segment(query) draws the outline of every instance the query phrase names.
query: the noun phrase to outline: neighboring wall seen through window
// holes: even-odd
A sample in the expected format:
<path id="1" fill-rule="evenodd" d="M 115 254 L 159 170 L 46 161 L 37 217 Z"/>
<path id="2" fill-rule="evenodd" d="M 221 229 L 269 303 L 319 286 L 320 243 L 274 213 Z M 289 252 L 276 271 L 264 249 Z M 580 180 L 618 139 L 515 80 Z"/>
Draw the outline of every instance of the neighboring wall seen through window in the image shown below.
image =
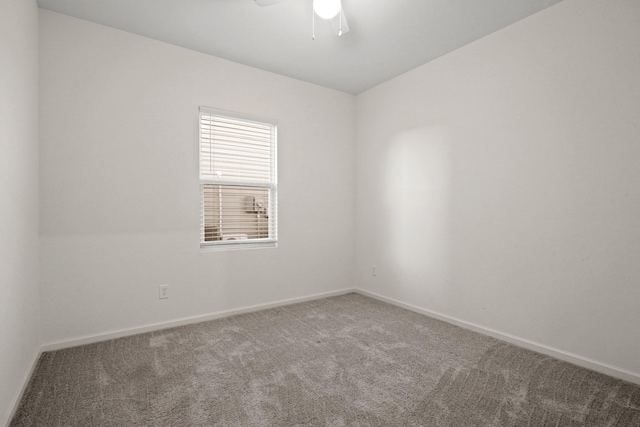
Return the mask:
<path id="1" fill-rule="evenodd" d="M 226 248 L 231 249 L 275 246 L 277 242 L 277 187 L 276 154 L 277 125 L 275 121 L 200 106 L 200 162 L 201 222 L 200 243 L 202 248 Z"/>

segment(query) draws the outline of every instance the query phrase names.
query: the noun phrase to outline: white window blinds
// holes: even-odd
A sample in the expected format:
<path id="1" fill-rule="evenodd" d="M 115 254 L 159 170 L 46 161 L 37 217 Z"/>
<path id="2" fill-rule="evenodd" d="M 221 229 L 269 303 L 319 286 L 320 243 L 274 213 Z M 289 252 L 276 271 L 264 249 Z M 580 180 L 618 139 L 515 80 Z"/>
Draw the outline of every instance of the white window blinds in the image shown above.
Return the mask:
<path id="1" fill-rule="evenodd" d="M 201 197 L 201 247 L 247 247 L 251 245 L 274 246 L 277 240 L 277 203 L 276 141 L 277 135 L 277 125 L 275 121 L 252 117 L 241 114 L 200 107 L 200 175 Z"/>

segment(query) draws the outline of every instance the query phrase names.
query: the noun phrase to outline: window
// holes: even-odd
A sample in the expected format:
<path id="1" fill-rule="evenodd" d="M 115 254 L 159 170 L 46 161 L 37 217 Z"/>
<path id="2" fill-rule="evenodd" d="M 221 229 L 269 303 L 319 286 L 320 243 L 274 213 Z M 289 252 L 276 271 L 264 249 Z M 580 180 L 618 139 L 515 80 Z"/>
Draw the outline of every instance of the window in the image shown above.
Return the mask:
<path id="1" fill-rule="evenodd" d="M 201 248 L 234 249 L 257 247 L 274 247 L 277 243 L 277 187 L 276 154 L 277 125 L 275 121 L 200 106 L 200 177 L 201 211 L 200 242 Z"/>

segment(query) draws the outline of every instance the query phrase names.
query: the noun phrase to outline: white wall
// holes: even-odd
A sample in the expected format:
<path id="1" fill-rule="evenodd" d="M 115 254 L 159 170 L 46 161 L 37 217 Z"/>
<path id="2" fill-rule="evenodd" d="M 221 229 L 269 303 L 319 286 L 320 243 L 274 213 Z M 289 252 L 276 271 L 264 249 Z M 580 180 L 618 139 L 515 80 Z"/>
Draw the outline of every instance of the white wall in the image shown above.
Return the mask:
<path id="1" fill-rule="evenodd" d="M 610 365 L 640 374 L 640 261 L 640 3 L 635 0 L 568 0 L 357 96 L 357 252 L 356 285 L 374 293 Z M 372 263 L 377 265 L 377 277 L 370 276 Z"/>
<path id="2" fill-rule="evenodd" d="M 48 11 L 40 11 L 41 75 L 41 213 L 43 341 L 48 343 L 170 320 L 352 287 L 354 258 L 355 98 L 349 95 Z M 200 105 L 274 118 L 279 121 L 279 247 L 275 249 L 199 253 L 198 111 Z M 170 284 L 170 299 L 158 300 L 158 284 Z"/>
<path id="3" fill-rule="evenodd" d="M 0 334 L 0 426 L 6 422 L 39 350 L 40 338 L 39 293 L 38 220 L 38 19 L 37 7 L 34 0 L 3 0 L 0 4 L 0 237 Z"/>

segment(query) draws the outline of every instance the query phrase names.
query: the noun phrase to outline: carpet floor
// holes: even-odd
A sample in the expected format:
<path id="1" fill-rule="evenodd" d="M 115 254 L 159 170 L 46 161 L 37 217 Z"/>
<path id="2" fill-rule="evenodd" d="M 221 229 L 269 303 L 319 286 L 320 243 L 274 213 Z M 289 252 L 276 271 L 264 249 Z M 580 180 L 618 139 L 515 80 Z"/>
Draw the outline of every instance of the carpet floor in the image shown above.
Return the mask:
<path id="1" fill-rule="evenodd" d="M 640 387 L 354 293 L 61 350 L 43 353 L 10 426 L 460 426 L 640 426 Z"/>

